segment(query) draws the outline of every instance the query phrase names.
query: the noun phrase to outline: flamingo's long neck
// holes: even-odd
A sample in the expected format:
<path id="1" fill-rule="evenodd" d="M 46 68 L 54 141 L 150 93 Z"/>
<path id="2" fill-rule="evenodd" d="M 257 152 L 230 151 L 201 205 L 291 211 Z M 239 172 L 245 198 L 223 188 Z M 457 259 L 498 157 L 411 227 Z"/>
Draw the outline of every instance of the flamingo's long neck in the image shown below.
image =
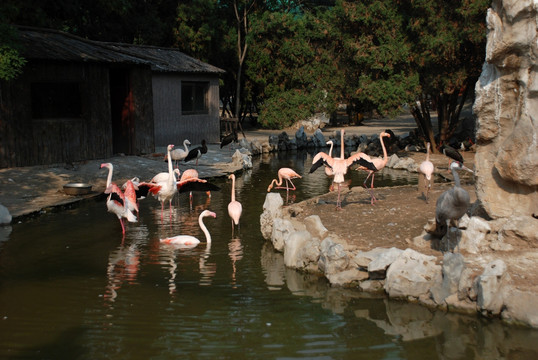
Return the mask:
<path id="1" fill-rule="evenodd" d="M 384 136 L 380 136 L 381 144 L 383 152 L 383 159 L 385 166 L 388 161 L 387 151 L 386 150 L 383 139 Z"/>
<path id="2" fill-rule="evenodd" d="M 169 147 L 167 148 L 168 160 L 168 171 L 169 173 L 168 184 L 172 185 L 174 181 L 175 177 L 170 154 L 171 152 L 171 148 Z"/>
<path id="3" fill-rule="evenodd" d="M 111 164 L 109 164 L 108 168 L 109 170 L 107 178 L 106 187 L 107 188 L 111 185 L 113 172 L 113 165 Z"/>
<path id="4" fill-rule="evenodd" d="M 208 230 L 203 221 L 203 217 L 201 215 L 199 218 L 199 225 L 201 229 L 205 235 L 208 246 L 211 242 L 211 236 Z"/>
<path id="5" fill-rule="evenodd" d="M 329 154 L 327 154 L 331 157 L 332 157 L 332 153 L 334 144 L 331 140 Z"/>
<path id="6" fill-rule="evenodd" d="M 427 146 L 427 152 L 426 161 L 429 161 L 430 153 L 430 144 L 428 141 Z"/>
<path id="7" fill-rule="evenodd" d="M 342 128 L 341 133 L 341 154 L 340 158 L 343 159 L 344 159 L 344 131 Z"/>
<path id="8" fill-rule="evenodd" d="M 234 202 L 235 200 L 235 176 L 233 176 L 231 177 L 232 181 L 232 185 L 231 196 L 231 201 Z"/>

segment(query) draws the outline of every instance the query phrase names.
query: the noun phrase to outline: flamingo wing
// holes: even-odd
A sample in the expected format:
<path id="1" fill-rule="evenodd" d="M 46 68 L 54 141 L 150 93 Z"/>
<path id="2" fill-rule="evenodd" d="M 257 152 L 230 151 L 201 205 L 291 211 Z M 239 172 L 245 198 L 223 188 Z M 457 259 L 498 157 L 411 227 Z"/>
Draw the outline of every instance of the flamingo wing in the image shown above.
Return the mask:
<path id="1" fill-rule="evenodd" d="M 325 153 L 321 152 L 314 156 L 312 164 L 313 164 L 309 172 L 309 173 L 313 173 L 316 170 L 323 165 L 324 165 L 332 170 L 333 168 L 334 159 L 330 156 Z"/>
<path id="2" fill-rule="evenodd" d="M 190 178 L 177 183 L 177 188 L 180 193 L 195 191 L 219 191 L 220 187 L 210 183 L 206 180 L 194 178 Z"/>
<path id="3" fill-rule="evenodd" d="M 375 172 L 378 171 L 378 170 L 375 165 L 371 162 L 364 158 L 363 153 L 358 153 L 351 156 L 347 159 L 346 158 L 346 163 L 348 166 L 358 165 L 362 167 Z"/>

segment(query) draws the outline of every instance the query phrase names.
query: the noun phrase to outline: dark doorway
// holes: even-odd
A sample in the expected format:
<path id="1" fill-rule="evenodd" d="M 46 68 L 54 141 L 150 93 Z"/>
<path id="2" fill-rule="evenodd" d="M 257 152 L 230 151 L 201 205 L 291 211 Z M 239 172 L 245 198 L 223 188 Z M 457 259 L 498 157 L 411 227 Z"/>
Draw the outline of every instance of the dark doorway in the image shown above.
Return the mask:
<path id="1" fill-rule="evenodd" d="M 111 107 L 112 130 L 113 140 L 113 154 L 124 153 L 122 154 L 131 155 L 134 153 L 133 142 L 134 135 L 133 104 L 132 92 L 130 88 L 129 73 L 129 69 L 112 69 L 110 72 L 110 85 Z"/>

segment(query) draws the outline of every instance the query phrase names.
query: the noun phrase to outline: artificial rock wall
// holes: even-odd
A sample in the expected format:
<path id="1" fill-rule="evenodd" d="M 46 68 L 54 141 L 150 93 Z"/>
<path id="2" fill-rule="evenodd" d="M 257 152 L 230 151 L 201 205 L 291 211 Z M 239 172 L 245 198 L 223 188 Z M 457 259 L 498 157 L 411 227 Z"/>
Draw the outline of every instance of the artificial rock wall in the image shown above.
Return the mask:
<path id="1" fill-rule="evenodd" d="M 478 118 L 476 139 L 478 145 L 475 159 L 477 196 L 488 215 L 492 218 L 538 215 L 538 34 L 538 2 L 534 0 L 494 0 L 487 14 L 488 33 L 487 38 L 486 57 L 481 75 L 475 87 L 476 97 L 473 109 Z"/>

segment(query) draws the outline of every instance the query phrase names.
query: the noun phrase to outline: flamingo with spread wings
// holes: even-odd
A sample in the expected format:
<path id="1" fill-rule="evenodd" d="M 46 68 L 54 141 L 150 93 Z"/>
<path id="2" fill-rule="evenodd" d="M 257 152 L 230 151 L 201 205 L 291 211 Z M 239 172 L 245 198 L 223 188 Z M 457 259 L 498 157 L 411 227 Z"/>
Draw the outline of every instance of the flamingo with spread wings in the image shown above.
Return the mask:
<path id="1" fill-rule="evenodd" d="M 334 176 L 333 182 L 337 185 L 338 193 L 336 209 L 341 211 L 341 202 L 340 198 L 341 190 L 341 186 L 344 182 L 344 178 L 347 173 L 348 168 L 353 165 L 359 164 L 361 166 L 371 169 L 376 169 L 370 162 L 365 159 L 367 155 L 361 152 L 355 154 L 346 159 L 344 151 L 344 131 L 342 128 L 341 133 L 341 153 L 339 158 L 335 158 L 323 152 L 320 152 L 314 156 L 312 163 L 313 165 L 310 170 L 310 174 L 323 165 L 324 165 L 330 170 L 325 172 L 329 176 Z"/>
<path id="2" fill-rule="evenodd" d="M 374 202 L 377 201 L 373 193 L 375 173 L 381 170 L 387 165 L 388 159 L 386 148 L 384 143 L 383 138 L 386 137 L 390 138 L 390 134 L 386 132 L 381 132 L 379 136 L 380 136 L 380 141 L 383 152 L 383 158 L 375 157 L 377 158 L 372 158 L 364 153 L 364 159 L 365 159 L 374 166 L 373 167 L 361 166 L 358 167 L 357 170 L 364 170 L 368 172 L 368 175 L 364 181 L 363 186 L 367 189 L 367 180 L 371 177 L 370 191 L 371 197 L 371 205 L 374 205 Z"/>
<path id="3" fill-rule="evenodd" d="M 125 227 L 123 219 L 125 219 L 130 222 L 137 222 L 137 217 L 133 214 L 131 209 L 138 211 L 138 207 L 136 205 L 136 195 L 129 190 L 127 191 L 129 192 L 127 197 L 115 183 L 112 183 L 113 167 L 112 163 L 103 163 L 99 168 L 108 168 L 109 170 L 107 178 L 105 194 L 109 194 L 106 204 L 108 212 L 115 214 L 119 219 L 122 229 L 122 233 L 125 234 Z M 133 185 L 130 179 L 127 183 L 127 189 L 131 189 Z"/>

